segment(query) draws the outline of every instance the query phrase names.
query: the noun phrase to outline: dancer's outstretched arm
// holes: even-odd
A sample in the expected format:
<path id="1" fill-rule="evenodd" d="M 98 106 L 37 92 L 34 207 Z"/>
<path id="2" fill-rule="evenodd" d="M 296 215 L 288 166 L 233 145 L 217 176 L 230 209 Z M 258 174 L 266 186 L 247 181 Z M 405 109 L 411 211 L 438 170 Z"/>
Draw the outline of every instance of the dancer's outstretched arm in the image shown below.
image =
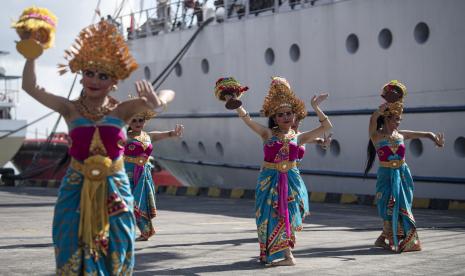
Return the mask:
<path id="1" fill-rule="evenodd" d="M 238 115 L 249 128 L 256 133 L 265 141 L 269 139 L 272 135 L 272 133 L 270 129 L 252 120 L 248 112 L 241 106 L 242 107 L 237 108 L 236 110 L 238 114 Z"/>
<path id="2" fill-rule="evenodd" d="M 69 118 L 69 113 L 71 102 L 64 97 L 52 94 L 45 89 L 37 85 L 36 81 L 35 64 L 35 60 L 31 59 L 27 59 L 25 63 L 22 76 L 22 89 L 32 97 L 39 102 L 45 106 L 59 113 L 66 118 Z"/>
<path id="3" fill-rule="evenodd" d="M 162 140 L 170 138 L 173 138 L 182 137 L 184 129 L 184 126 L 180 124 L 176 124 L 175 128 L 173 130 L 167 131 L 152 131 L 148 132 L 152 141 L 153 142 Z"/>
<path id="4" fill-rule="evenodd" d="M 117 117 L 121 118 L 128 123 L 133 116 L 142 111 L 149 110 L 153 110 L 160 107 L 166 108 L 166 104 L 170 102 L 174 99 L 175 92 L 171 90 L 162 90 L 158 93 L 155 92 L 152 85 L 146 80 L 136 81 L 135 86 L 139 97 L 137 98 L 127 100 L 118 105 L 114 112 Z"/>
<path id="5" fill-rule="evenodd" d="M 331 130 L 333 126 L 328 116 L 326 116 L 320 108 L 319 104 L 326 99 L 330 95 L 326 94 L 321 94 L 317 96 L 316 95 L 311 99 L 311 104 L 319 119 L 321 125 L 315 129 L 299 134 L 298 140 L 298 144 L 302 145 L 303 144 L 312 142 L 312 141 L 325 133 Z"/>
<path id="6" fill-rule="evenodd" d="M 443 147 L 445 142 L 444 134 L 442 133 L 438 133 L 419 131 L 403 130 L 399 130 L 399 133 L 403 135 L 405 140 L 410 139 L 423 138 L 427 138 L 431 140 L 439 147 Z"/>

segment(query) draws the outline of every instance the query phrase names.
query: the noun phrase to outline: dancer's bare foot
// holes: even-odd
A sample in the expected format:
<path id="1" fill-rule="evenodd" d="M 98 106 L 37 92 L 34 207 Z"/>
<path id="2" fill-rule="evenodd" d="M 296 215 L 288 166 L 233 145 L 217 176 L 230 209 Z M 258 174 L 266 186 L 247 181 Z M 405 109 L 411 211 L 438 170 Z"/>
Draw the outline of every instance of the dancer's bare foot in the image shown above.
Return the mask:
<path id="1" fill-rule="evenodd" d="M 293 256 L 289 256 L 291 257 L 288 257 L 283 260 L 275 262 L 272 263 L 272 266 L 292 266 L 296 265 L 296 261 L 294 257 Z"/>
<path id="2" fill-rule="evenodd" d="M 380 235 L 376 240 L 374 244 L 376 247 L 380 247 L 385 249 L 389 249 L 389 245 L 385 242 L 385 237 L 384 235 Z"/>
<path id="3" fill-rule="evenodd" d="M 148 238 L 142 236 L 138 236 L 140 237 L 136 238 L 136 241 L 148 241 Z"/>

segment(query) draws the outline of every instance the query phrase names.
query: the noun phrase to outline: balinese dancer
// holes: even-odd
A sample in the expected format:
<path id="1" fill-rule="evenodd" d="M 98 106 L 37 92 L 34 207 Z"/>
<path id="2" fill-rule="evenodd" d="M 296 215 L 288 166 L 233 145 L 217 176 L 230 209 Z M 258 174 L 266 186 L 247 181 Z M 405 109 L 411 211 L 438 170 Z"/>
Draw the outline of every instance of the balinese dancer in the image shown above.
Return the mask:
<path id="1" fill-rule="evenodd" d="M 421 246 L 416 229 L 416 224 L 412 211 L 413 193 L 414 187 L 411 173 L 405 161 L 405 148 L 404 139 L 429 138 L 439 147 L 444 147 L 444 134 L 438 133 L 404 130 L 398 130 L 402 118 L 403 106 L 403 101 L 407 92 L 406 86 L 394 79 L 382 88 L 382 97 L 388 101 L 383 104 L 371 115 L 369 127 L 370 141 L 368 145 L 367 164 L 365 171 L 366 176 L 373 165 L 376 153 L 379 160 L 379 166 L 377 174 L 376 195 L 378 213 L 384 222 L 383 231 L 375 242 L 376 246 L 397 252 L 420 251 Z"/>
<path id="2" fill-rule="evenodd" d="M 248 113 L 242 106 L 236 109 L 239 117 L 243 120 L 245 124 L 262 138 L 264 150 L 264 161 L 258 179 L 256 190 L 256 220 L 260 252 L 259 258 L 262 263 L 274 265 L 295 265 L 296 261 L 291 252 L 295 244 L 295 232 L 302 229 L 302 221 L 309 212 L 308 193 L 297 166 L 297 160 L 303 157 L 304 149 L 303 144 L 315 142 L 317 138 L 332 128 L 331 120 L 319 109 L 319 104 L 328 97 L 328 93 L 312 97 L 311 104 L 317 115 L 321 125 L 313 130 L 299 133 L 294 130 L 298 126 L 297 122 L 303 119 L 307 113 L 304 102 L 295 95 L 286 79 L 279 77 L 273 77 L 268 94 L 264 100 L 263 113 L 268 119 L 268 128 L 252 120 Z"/>
<path id="3" fill-rule="evenodd" d="M 183 132 L 183 125 L 177 125 L 173 130 L 167 131 L 155 131 L 147 132 L 143 131 L 145 123 L 157 114 L 152 111 L 146 111 L 137 114 L 133 117 L 129 125 L 128 134 L 128 140 L 125 146 L 124 154 L 125 168 L 129 178 L 131 188 L 134 198 L 134 211 L 136 218 L 136 222 L 141 234 L 136 240 L 139 241 L 147 241 L 151 236 L 155 234 L 155 229 L 151 221 L 156 215 L 155 185 L 153 181 L 151 173 L 153 166 L 148 161 L 153 149 L 152 142 L 159 141 L 164 139 L 181 137 Z"/>
<path id="4" fill-rule="evenodd" d="M 22 87 L 31 96 L 44 105 L 61 114 L 67 123 L 72 143 L 69 152 L 72 159 L 66 174 L 61 183 L 55 208 L 53 224 L 53 240 L 56 257 L 56 275 L 131 275 L 134 265 L 135 218 L 133 211 L 133 198 L 130 188 L 129 181 L 124 169 L 123 154 L 126 135 L 124 127 L 137 112 L 159 108 L 174 98 L 174 92 L 166 90 L 157 95 L 148 81 L 135 82 L 139 97 L 119 103 L 109 95 L 119 80 L 125 79 L 137 68 L 137 64 L 130 54 L 123 38 L 114 25 L 101 21 L 82 30 L 71 49 L 66 52 L 68 66 L 62 66 L 62 73 L 68 69 L 72 72 L 82 74 L 81 82 L 83 87 L 80 97 L 73 101 L 50 93 L 36 84 L 35 63 L 34 58 L 28 58 L 24 66 Z"/>

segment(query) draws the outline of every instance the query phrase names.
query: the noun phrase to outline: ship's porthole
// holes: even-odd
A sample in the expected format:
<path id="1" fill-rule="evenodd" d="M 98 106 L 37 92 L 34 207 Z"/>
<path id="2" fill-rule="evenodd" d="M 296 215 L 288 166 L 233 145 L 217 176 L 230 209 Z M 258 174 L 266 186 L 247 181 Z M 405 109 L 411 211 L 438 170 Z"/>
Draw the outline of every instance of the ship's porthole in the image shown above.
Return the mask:
<path id="1" fill-rule="evenodd" d="M 292 44 L 289 51 L 291 60 L 295 62 L 299 60 L 300 56 L 300 49 L 298 45 L 296 44 Z"/>
<path id="2" fill-rule="evenodd" d="M 224 150 L 222 144 L 219 142 L 217 142 L 215 146 L 216 148 L 217 153 L 221 156 L 224 156 Z"/>
<path id="3" fill-rule="evenodd" d="M 458 156 L 463 158 L 464 156 L 465 158 L 465 137 L 459 137 L 455 140 L 454 145 L 454 150 L 457 155 Z"/>
<path id="4" fill-rule="evenodd" d="M 422 44 L 426 42 L 428 40 L 430 31 L 429 32 L 429 28 L 427 24 L 423 22 L 419 22 L 415 27 L 414 32 L 414 37 L 417 42 L 417 43 Z"/>
<path id="5" fill-rule="evenodd" d="M 272 65 L 274 62 L 275 57 L 273 49 L 269 48 L 265 51 L 265 60 L 268 65 Z"/>
<path id="6" fill-rule="evenodd" d="M 385 28 L 381 30 L 378 36 L 378 41 L 380 45 L 383 49 L 386 49 L 390 47 L 392 43 L 393 38 L 392 34 L 390 30 Z"/>
<path id="7" fill-rule="evenodd" d="M 177 63 L 175 66 L 175 73 L 179 78 L 182 74 L 182 68 L 181 64 Z"/>
<path id="8" fill-rule="evenodd" d="M 151 78 L 151 72 L 149 67 L 147 66 L 145 66 L 144 71 L 144 75 L 146 80 L 150 80 Z"/>
<path id="9" fill-rule="evenodd" d="M 410 143 L 410 150 L 411 154 L 415 157 L 420 157 L 423 152 L 423 147 L 422 143 L 420 139 L 412 139 Z"/>
<path id="10" fill-rule="evenodd" d="M 185 141 L 181 141 L 183 142 L 181 143 L 183 151 L 188 154 L 189 152 L 190 154 L 190 150 L 186 142 Z"/>
<path id="11" fill-rule="evenodd" d="M 198 147 L 201 153 L 202 152 L 204 154 L 206 154 L 206 149 L 203 143 L 204 142 L 198 142 Z"/>
<path id="12" fill-rule="evenodd" d="M 341 150 L 339 142 L 337 140 L 333 139 L 330 144 L 330 151 L 332 155 L 336 157 L 340 155 L 340 152 Z"/>
<path id="13" fill-rule="evenodd" d="M 209 63 L 207 59 L 203 59 L 201 62 L 201 66 L 203 73 L 207 74 L 209 71 Z"/>
<path id="14" fill-rule="evenodd" d="M 315 145 L 317 154 L 322 157 L 324 157 L 326 154 L 327 150 L 323 148 L 319 145 Z"/>
<path id="15" fill-rule="evenodd" d="M 346 48 L 349 53 L 353 54 L 358 50 L 359 46 L 359 41 L 358 37 L 354 34 L 351 34 L 347 37 L 346 42 Z"/>

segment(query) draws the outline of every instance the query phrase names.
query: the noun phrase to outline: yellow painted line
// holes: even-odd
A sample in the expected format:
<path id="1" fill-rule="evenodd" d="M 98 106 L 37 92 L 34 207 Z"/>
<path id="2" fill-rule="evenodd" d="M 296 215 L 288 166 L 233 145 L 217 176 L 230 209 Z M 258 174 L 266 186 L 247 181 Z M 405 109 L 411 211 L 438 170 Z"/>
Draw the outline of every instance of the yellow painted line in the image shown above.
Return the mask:
<path id="1" fill-rule="evenodd" d="M 208 190 L 208 196 L 211 197 L 219 197 L 221 192 L 221 190 L 219 188 L 215 187 L 210 187 Z"/>
<path id="2" fill-rule="evenodd" d="M 199 188 L 197 187 L 187 187 L 186 194 L 188 196 L 196 196 L 198 194 Z"/>
<path id="3" fill-rule="evenodd" d="M 233 189 L 232 188 L 230 197 L 233 198 L 237 199 L 241 198 L 244 194 L 244 189 Z"/>
<path id="4" fill-rule="evenodd" d="M 342 194 L 340 201 L 340 203 L 347 204 L 353 203 L 357 203 L 358 201 L 358 197 L 356 195 L 352 194 Z"/>
<path id="5" fill-rule="evenodd" d="M 325 201 L 326 193 L 324 192 L 311 192 L 310 201 L 313 202 L 323 202 Z"/>
<path id="6" fill-rule="evenodd" d="M 177 187 L 175 186 L 168 186 L 166 190 L 166 194 L 171 195 L 176 195 L 177 189 Z"/>
<path id="7" fill-rule="evenodd" d="M 451 210 L 465 210 L 465 202 L 460 202 L 451 200 L 449 203 L 448 209 Z"/>
<path id="8" fill-rule="evenodd" d="M 424 198 L 414 198 L 413 201 L 413 208 L 420 208 L 425 209 L 429 208 L 430 203 L 430 199 Z"/>

